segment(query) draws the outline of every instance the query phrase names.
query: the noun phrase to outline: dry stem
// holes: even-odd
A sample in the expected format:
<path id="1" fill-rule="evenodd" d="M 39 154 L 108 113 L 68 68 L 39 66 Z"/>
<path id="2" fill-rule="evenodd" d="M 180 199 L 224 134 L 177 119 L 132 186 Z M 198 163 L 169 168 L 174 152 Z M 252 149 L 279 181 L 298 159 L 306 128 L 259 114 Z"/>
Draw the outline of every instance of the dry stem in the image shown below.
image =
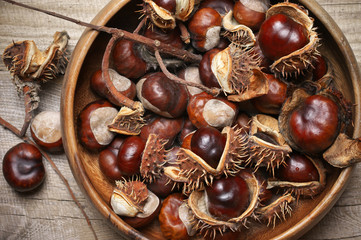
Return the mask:
<path id="1" fill-rule="evenodd" d="M 158 50 L 163 53 L 169 54 L 182 60 L 186 62 L 195 62 L 197 63 L 201 61 L 202 57 L 199 55 L 194 54 L 183 49 L 175 48 L 169 44 L 162 43 L 158 40 L 154 40 L 137 34 L 128 32 L 120 29 L 107 27 L 105 26 L 100 26 L 78 20 L 53 12 L 46 10 L 41 9 L 11 0 L 3 0 L 3 1 L 19 6 L 29 9 L 47 14 L 68 21 L 72 22 L 78 25 L 84 26 L 99 31 L 108 33 L 114 36 L 118 36 L 118 37 L 133 41 L 137 43 L 143 44 L 153 49 L 154 50 Z"/>
<path id="2" fill-rule="evenodd" d="M 58 175 L 66 186 L 66 187 L 72 198 L 78 207 L 81 211 L 91 230 L 93 234 L 95 239 L 97 240 L 98 238 L 92 225 L 89 218 L 80 203 L 77 199 L 68 182 L 59 169 L 52 160 L 49 155 L 40 148 L 30 139 L 26 136 L 21 133 L 23 132 L 19 130 L 14 126 L 2 118 L 0 116 L 0 125 L 9 130 L 18 137 L 22 139 L 24 141 L 28 143 L 33 145 L 39 149 L 41 153 L 44 157 L 50 164 L 53 169 Z"/>

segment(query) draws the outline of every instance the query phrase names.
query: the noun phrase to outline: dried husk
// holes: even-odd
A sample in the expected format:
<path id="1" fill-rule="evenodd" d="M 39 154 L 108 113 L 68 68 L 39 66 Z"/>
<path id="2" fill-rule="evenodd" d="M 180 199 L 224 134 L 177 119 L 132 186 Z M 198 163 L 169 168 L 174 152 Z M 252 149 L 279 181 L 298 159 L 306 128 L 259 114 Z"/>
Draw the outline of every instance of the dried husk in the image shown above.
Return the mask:
<path id="1" fill-rule="evenodd" d="M 13 43 L 6 47 L 3 56 L 3 60 L 5 65 L 8 69 L 13 77 L 17 77 L 22 81 L 26 82 L 31 81 L 42 83 L 54 79 L 60 74 L 64 74 L 66 66 L 68 62 L 67 54 L 67 48 L 69 37 L 66 31 L 61 32 L 57 32 L 53 35 L 54 39 L 50 46 L 43 52 L 38 49 L 34 41 L 27 40 Z"/>
<path id="2" fill-rule="evenodd" d="M 281 196 L 277 196 L 275 199 L 265 206 L 257 208 L 255 211 L 256 219 L 262 222 L 267 222 L 267 226 L 273 225 L 273 227 L 275 227 L 277 219 L 281 220 L 286 221 L 287 215 L 291 216 L 292 210 L 292 209 L 290 205 L 291 204 L 295 201 L 295 199 L 290 192 Z"/>
<path id="3" fill-rule="evenodd" d="M 227 99 L 238 102 L 247 100 L 266 94 L 269 88 L 267 79 L 257 66 L 259 66 L 260 58 L 248 49 L 243 49 L 234 44 L 230 44 L 230 46 L 219 52 L 212 58 L 211 67 L 212 71 L 223 91 L 225 95 L 229 95 Z"/>
<path id="4" fill-rule="evenodd" d="M 195 0 L 176 0 L 176 7 L 175 18 L 184 22 L 185 21 L 187 21 L 191 15 L 192 11 L 193 12 L 195 4 Z"/>
<path id="5" fill-rule="evenodd" d="M 125 106 L 122 107 L 112 122 L 108 127 L 109 131 L 115 132 L 120 134 L 129 135 L 139 135 L 141 131 L 141 129 L 145 124 L 145 122 L 143 118 L 144 113 L 144 109 L 141 103 L 139 102 L 135 102 L 134 107 L 134 109 L 129 108 Z"/>
<path id="6" fill-rule="evenodd" d="M 240 24 L 234 19 L 233 15 L 233 11 L 231 10 L 224 16 L 222 20 L 222 24 L 224 31 L 223 36 L 227 38 L 228 38 L 228 40 L 237 45 L 240 47 L 251 47 L 255 45 L 256 39 L 256 38 L 252 30 L 248 27 L 244 25 Z"/>
<path id="7" fill-rule="evenodd" d="M 141 176 L 149 183 L 153 182 L 156 177 L 162 175 L 163 166 L 167 163 L 166 159 L 166 155 L 167 151 L 166 151 L 164 146 L 167 144 L 168 140 L 163 139 L 159 138 L 156 134 L 150 134 L 148 137 L 142 156 L 140 171 Z"/>
<path id="8" fill-rule="evenodd" d="M 281 165 L 285 164 L 285 160 L 286 158 L 292 150 L 290 146 L 286 142 L 284 138 L 280 132 L 277 119 L 267 115 L 259 114 L 252 117 L 250 125 L 249 136 L 249 145 L 250 157 L 249 162 L 256 170 L 260 167 L 265 167 L 272 170 L 272 173 L 274 173 L 274 169 L 279 167 Z M 259 134 L 264 134 L 269 137 L 274 141 L 270 142 L 261 138 Z"/>
<path id="9" fill-rule="evenodd" d="M 294 182 L 279 180 L 269 180 L 268 183 L 267 188 L 271 189 L 272 188 L 278 188 L 283 189 L 287 192 L 285 193 L 290 193 L 296 196 L 298 200 L 299 196 L 306 197 L 313 197 L 317 195 L 322 192 L 326 185 L 326 170 L 323 164 L 322 159 L 315 158 L 305 155 L 313 164 L 316 168 L 319 175 L 319 177 L 318 181 L 300 182 Z"/>
<path id="10" fill-rule="evenodd" d="M 351 166 L 351 165 L 361 161 L 361 138 L 355 139 L 350 138 L 345 133 L 340 133 L 331 147 L 323 153 L 323 158 L 331 165 L 338 168 L 345 168 Z"/>
<path id="11" fill-rule="evenodd" d="M 320 54 L 317 49 L 319 45 L 319 38 L 317 33 L 314 28 L 314 20 L 308 16 L 308 11 L 304 8 L 297 4 L 291 3 L 287 1 L 273 5 L 266 13 L 266 19 L 276 14 L 283 14 L 289 17 L 300 24 L 304 26 L 308 33 L 309 42 L 302 48 L 278 59 L 270 67 L 271 71 L 275 73 L 276 76 L 281 76 L 286 78 L 290 76 L 295 76 L 299 75 L 302 71 L 312 66 L 312 62 L 316 59 L 317 55 L 321 55 Z"/>
<path id="12" fill-rule="evenodd" d="M 255 217 L 254 212 L 257 207 L 259 203 L 259 198 L 260 187 L 256 178 L 253 174 L 248 174 L 245 176 L 241 175 L 247 183 L 250 195 L 249 198 L 249 204 L 247 208 L 240 216 L 230 219 L 226 221 L 219 220 L 212 216 L 209 212 L 207 208 L 206 195 L 205 191 L 195 191 L 190 194 L 187 204 L 191 211 L 193 216 L 192 224 L 197 231 L 203 236 L 211 235 L 209 237 L 214 238 L 217 233 L 223 234 L 222 233 L 228 230 L 233 231 L 237 231 L 246 226 L 249 217 Z"/>
<path id="13" fill-rule="evenodd" d="M 172 13 L 165 9 L 159 6 L 151 0 L 144 0 L 144 11 L 145 13 L 149 18 L 153 24 L 160 28 L 165 29 L 174 29 L 176 26 L 176 20 L 174 16 L 174 13 Z"/>
<path id="14" fill-rule="evenodd" d="M 219 162 L 217 168 L 211 167 L 205 160 L 198 156 L 189 149 L 181 148 L 177 154 L 178 156 L 176 163 L 164 168 L 164 173 L 171 179 L 176 182 L 180 182 L 184 183 L 183 190 L 186 194 L 196 190 L 203 189 L 205 185 L 211 185 L 215 177 L 222 175 L 236 175 L 243 167 L 248 158 L 247 147 L 247 136 L 243 135 L 240 129 L 235 130 L 234 128 L 229 127 L 225 127 L 221 133 L 226 135 L 226 142 L 225 147 Z"/>
<path id="15" fill-rule="evenodd" d="M 135 217 L 139 213 L 143 213 L 143 208 L 147 199 L 149 194 L 146 185 L 142 182 L 138 180 L 132 180 L 128 181 L 124 179 L 125 180 L 116 181 L 116 186 L 111 197 L 111 203 L 112 207 L 116 214 L 123 216 L 131 217 Z"/>

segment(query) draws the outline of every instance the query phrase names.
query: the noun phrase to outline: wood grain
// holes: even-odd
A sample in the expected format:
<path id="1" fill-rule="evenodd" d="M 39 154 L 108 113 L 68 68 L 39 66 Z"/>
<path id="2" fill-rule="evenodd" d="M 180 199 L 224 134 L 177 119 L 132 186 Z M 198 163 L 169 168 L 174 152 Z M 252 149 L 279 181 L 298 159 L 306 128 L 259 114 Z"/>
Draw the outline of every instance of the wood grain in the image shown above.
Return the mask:
<path id="1" fill-rule="evenodd" d="M 51 168 L 49 164 L 45 162 L 47 177 L 44 184 L 39 191 L 32 194 L 19 194 L 12 191 L 0 173 L 0 239 L 92 239 L 93 235 L 81 213 L 72 200 L 61 180 Z M 85 28 L 39 13 L 35 13 L 0 1 L 0 52 L 13 41 L 29 39 L 34 40 L 40 49 L 44 50 L 52 40 L 52 36 L 55 31 L 67 30 L 71 38 L 70 45 L 71 51 Z M 335 206 L 323 220 L 301 239 L 319 240 L 324 239 L 361 239 L 361 165 L 358 164 L 347 188 Z M 359 64 L 361 64 L 361 2 L 357 0 L 320 0 L 319 2 L 335 20 L 345 34 L 353 50 Z M 119 235 L 110 227 L 105 219 L 101 216 L 78 186 L 70 169 L 65 154 L 51 156 L 57 165 L 68 180 L 77 197 L 89 216 L 98 235 L 99 239 L 120 239 Z M 48 0 L 24 0 L 22 2 L 77 18 L 89 22 L 107 2 L 99 0 L 52 1 Z M 23 121 L 24 113 L 22 98 L 18 97 L 2 61 L 0 67 L 0 106 L 0 116 L 20 128 Z M 62 83 L 62 77 L 44 85 L 40 96 L 42 100 L 38 111 L 47 110 L 59 110 L 60 94 Z M 1 127 L 0 132 L 0 158 L 2 159 L 8 149 L 21 141 Z"/>

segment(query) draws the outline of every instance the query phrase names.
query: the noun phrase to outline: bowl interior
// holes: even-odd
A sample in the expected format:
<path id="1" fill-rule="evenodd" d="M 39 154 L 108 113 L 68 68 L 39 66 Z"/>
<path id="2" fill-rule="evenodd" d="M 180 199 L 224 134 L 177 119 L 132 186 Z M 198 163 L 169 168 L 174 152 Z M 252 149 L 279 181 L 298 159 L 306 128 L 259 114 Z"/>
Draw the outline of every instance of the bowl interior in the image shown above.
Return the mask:
<path id="1" fill-rule="evenodd" d="M 91 75 L 97 70 L 101 68 L 101 62 L 105 47 L 110 38 L 110 34 L 102 33 L 90 35 L 88 29 L 82 37 L 74 51 L 72 60 L 67 72 L 63 91 L 62 104 L 63 132 L 66 152 L 75 177 L 95 206 L 121 233 L 133 237 L 156 239 L 163 239 L 160 230 L 158 220 L 156 220 L 150 225 L 137 231 L 130 227 L 111 211 L 108 204 L 114 185 L 105 178 L 99 169 L 97 152 L 89 152 L 77 141 L 76 126 L 78 113 L 90 102 L 99 98 L 91 90 L 89 86 Z M 330 168 L 327 179 L 327 185 L 324 191 L 313 199 L 300 199 L 292 214 L 287 220 L 277 224 L 274 228 L 259 224 L 252 224 L 241 239 L 261 239 L 298 237 L 304 233 L 322 218 L 333 205 L 342 192 L 351 173 L 351 168 L 342 170 Z M 334 69 L 336 86 L 340 89 L 346 98 L 354 103 L 358 102 L 359 86 L 355 87 L 356 82 L 352 72 L 357 70 L 350 68 L 349 61 L 346 57 L 350 50 L 348 45 L 342 46 L 335 40 L 338 33 L 330 34 L 331 30 L 319 13 L 326 14 L 315 1 L 305 1 L 311 14 L 315 19 L 322 41 L 321 51 L 331 62 Z M 141 8 L 138 5 L 141 1 L 118 1 L 118 5 L 111 5 L 112 11 L 107 5 L 92 23 L 99 24 L 105 22 L 107 26 L 115 27 L 130 31 L 136 28 L 139 21 L 139 14 L 133 13 Z M 359 129 L 359 122 L 355 121 L 355 129 Z M 354 116 L 358 115 L 360 111 L 357 107 Z M 77 59 L 85 50 L 86 54 Z M 124 8 L 119 2 L 123 2 Z"/>

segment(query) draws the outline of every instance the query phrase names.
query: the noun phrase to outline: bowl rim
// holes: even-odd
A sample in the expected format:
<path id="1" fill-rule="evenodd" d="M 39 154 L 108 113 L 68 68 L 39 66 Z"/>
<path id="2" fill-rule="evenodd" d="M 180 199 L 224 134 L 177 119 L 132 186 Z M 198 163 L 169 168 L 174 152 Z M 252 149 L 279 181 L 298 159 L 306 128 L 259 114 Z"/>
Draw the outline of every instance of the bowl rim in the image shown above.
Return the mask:
<path id="1" fill-rule="evenodd" d="M 92 44 L 100 32 L 88 28 L 85 29 L 73 51 L 71 59 L 65 74 L 61 97 L 61 113 L 62 133 L 64 140 L 64 147 L 66 155 L 74 177 L 82 190 L 101 214 L 124 236 L 136 239 L 149 239 L 137 230 L 131 227 L 115 214 L 105 201 L 100 196 L 92 184 L 85 171 L 81 160 L 78 154 L 75 124 L 74 121 L 74 107 L 75 93 L 78 77 L 84 60 Z M 341 172 L 336 181 L 322 201 L 305 217 L 290 228 L 272 239 L 290 239 L 299 238 L 320 221 L 334 205 L 345 189 L 354 168 L 353 166 L 341 170 Z M 314 0 L 299 0 L 298 2 L 310 10 L 312 4 L 312 14 L 317 17 L 329 32 L 338 45 L 343 48 L 342 54 L 346 61 L 345 63 L 350 75 L 355 95 L 359 97 L 361 85 L 357 81 L 361 76 L 355 56 L 346 38 L 336 23 L 326 11 Z M 91 22 L 93 24 L 103 26 L 130 0 L 111 0 L 95 17 Z M 355 119 L 361 119 L 361 98 L 355 97 Z M 356 122 L 354 128 L 353 136 L 357 137 L 361 135 L 361 124 Z M 335 36 L 341 36 L 341 39 Z M 76 60 L 73 56 L 77 56 Z"/>

